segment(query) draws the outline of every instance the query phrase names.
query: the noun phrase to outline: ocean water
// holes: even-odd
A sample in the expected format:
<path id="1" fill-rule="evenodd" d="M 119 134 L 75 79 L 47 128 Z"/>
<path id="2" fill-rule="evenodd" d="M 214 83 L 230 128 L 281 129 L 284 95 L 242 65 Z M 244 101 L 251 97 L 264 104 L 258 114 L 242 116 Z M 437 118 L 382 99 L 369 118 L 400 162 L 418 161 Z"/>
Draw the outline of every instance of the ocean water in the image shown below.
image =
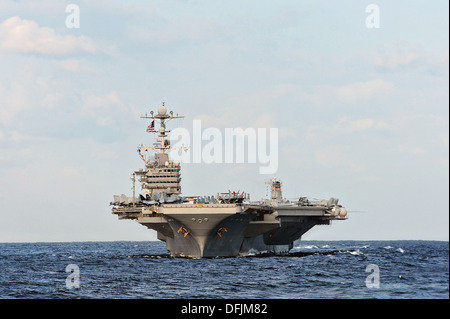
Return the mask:
<path id="1" fill-rule="evenodd" d="M 205 259 L 170 258 L 163 242 L 82 242 L 60 243 L 0 243 L 0 299 L 73 299 L 82 298 L 107 299 L 111 298 L 120 299 L 138 298 L 153 299 L 173 298 L 178 299 L 277 299 L 449 299 L 449 243 L 438 241 L 302 241 L 286 256 L 276 256 L 270 255 Z"/>

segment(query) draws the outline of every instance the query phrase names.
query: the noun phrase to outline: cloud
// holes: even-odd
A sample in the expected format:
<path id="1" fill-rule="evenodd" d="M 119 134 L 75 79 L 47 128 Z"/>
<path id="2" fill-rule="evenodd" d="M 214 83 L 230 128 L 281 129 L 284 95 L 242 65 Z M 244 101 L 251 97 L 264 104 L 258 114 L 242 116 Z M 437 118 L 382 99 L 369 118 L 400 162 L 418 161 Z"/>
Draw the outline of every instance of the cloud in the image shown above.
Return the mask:
<path id="1" fill-rule="evenodd" d="M 372 129 L 378 130 L 380 129 L 384 129 L 388 127 L 387 123 L 383 121 L 377 121 L 371 118 L 368 118 L 356 120 L 350 120 L 346 117 L 339 119 L 339 129 L 347 133 L 351 133 L 364 131 Z"/>
<path id="2" fill-rule="evenodd" d="M 425 153 L 426 152 L 424 148 L 423 147 L 407 145 L 400 145 L 397 147 L 397 151 L 404 153 L 406 153 L 412 155 L 421 155 Z"/>
<path id="3" fill-rule="evenodd" d="M 325 126 L 322 124 L 312 124 L 307 127 L 305 134 L 307 141 L 315 143 L 321 143 L 328 141 L 332 138 L 336 140 L 345 140 L 352 136 L 362 136 L 354 133 L 359 133 L 366 132 L 367 134 L 372 133 L 372 134 L 388 130 L 392 127 L 388 123 L 371 118 L 355 119 L 351 119 L 346 116 L 339 119 L 335 122 Z"/>
<path id="4" fill-rule="evenodd" d="M 396 72 L 403 71 L 420 71 L 437 75 L 446 74 L 446 70 L 448 70 L 448 51 L 436 53 L 437 52 L 430 52 L 421 45 L 402 41 L 396 41 L 392 43 L 387 43 L 379 47 L 372 59 L 372 64 L 380 71 Z"/>
<path id="5" fill-rule="evenodd" d="M 259 90 L 247 95 L 232 99 L 232 103 L 240 106 L 239 112 L 243 112 L 250 107 L 257 108 L 259 111 L 263 109 L 272 112 L 274 108 L 273 105 L 287 105 L 293 101 L 298 105 L 311 105 L 323 107 L 328 107 L 329 105 L 348 104 L 370 99 L 379 96 L 393 93 L 395 89 L 394 83 L 378 78 L 370 80 L 341 85 L 312 85 L 312 86 L 289 83 L 279 83 L 272 86 Z"/>
<path id="6" fill-rule="evenodd" d="M 317 163 L 325 167 L 332 168 L 343 168 L 353 170 L 351 171 L 361 172 L 367 169 L 366 164 L 360 160 L 351 157 L 350 147 L 346 146 L 338 145 L 328 145 L 330 146 L 322 147 L 318 148 L 314 153 L 314 158 L 316 159 Z"/>
<path id="7" fill-rule="evenodd" d="M 130 37 L 144 41 L 160 45 L 165 45 L 185 41 L 189 43 L 193 42 L 197 43 L 206 42 L 213 38 L 217 28 L 214 22 L 210 21 L 201 22 L 194 20 L 183 23 L 179 21 L 176 23 L 167 21 L 160 26 L 152 26 L 148 27 L 136 26 L 128 26 L 127 29 Z M 186 27 L 187 24 L 190 27 Z"/>
<path id="8" fill-rule="evenodd" d="M 68 71 L 74 72 L 78 72 L 84 70 L 88 70 L 88 69 L 82 66 L 79 60 L 75 59 L 66 59 L 68 60 L 56 61 L 55 63 L 57 66 Z"/>
<path id="9" fill-rule="evenodd" d="M 15 143 L 19 143 L 26 142 L 24 143 L 33 142 L 42 142 L 48 140 L 48 138 L 31 135 L 27 135 L 20 132 L 16 130 L 12 130 L 6 138 L 10 141 L 14 142 Z"/>
<path id="10" fill-rule="evenodd" d="M 90 38 L 83 36 L 76 37 L 71 35 L 58 35 L 52 28 L 46 27 L 41 27 L 35 22 L 30 20 L 22 19 L 17 15 L 6 20 L 0 24 L 0 49 L 4 51 L 28 53 L 35 53 L 43 55 L 65 55 L 83 52 L 90 53 L 97 53 L 98 51 L 93 42 Z"/>
<path id="11" fill-rule="evenodd" d="M 373 63 L 376 67 L 389 70 L 394 70 L 412 65 L 418 61 L 423 57 L 422 53 L 415 50 L 409 50 L 405 51 L 401 51 L 387 52 L 379 53 L 376 57 Z"/>
<path id="12" fill-rule="evenodd" d="M 39 63 L 35 63 L 36 59 L 32 57 L 26 61 L 19 57 L 9 59 L 2 67 L 4 78 L 0 79 L 0 125 L 12 126 L 17 127 L 24 122 L 16 115 L 29 116 L 29 112 L 38 111 L 45 111 L 51 109 L 57 109 L 67 108 L 65 106 L 73 95 L 73 86 L 68 80 L 61 81 L 60 72 L 60 68 L 55 68 L 52 61 L 43 60 Z"/>
<path id="13" fill-rule="evenodd" d="M 122 102 L 115 91 L 112 91 L 107 94 L 102 96 L 98 96 L 94 95 L 88 96 L 80 111 L 81 115 L 93 118 L 96 120 L 97 125 L 102 126 L 106 126 L 111 125 L 119 121 L 123 118 L 124 114 L 131 114 L 135 117 L 139 116 L 138 115 L 138 111 L 131 105 L 127 105 Z"/>
<path id="14" fill-rule="evenodd" d="M 144 22 L 138 18 L 134 19 L 131 23 L 125 26 L 127 37 L 143 42 L 151 43 L 157 45 L 165 45 L 176 44 L 178 47 L 193 43 L 208 43 L 216 39 L 223 27 L 214 17 L 202 14 L 198 15 L 195 11 L 188 14 L 183 10 L 177 13 L 173 12 L 173 6 L 170 1 L 164 3 L 147 6 L 133 6 L 123 9 L 131 15 L 134 16 L 146 17 Z"/>
<path id="15" fill-rule="evenodd" d="M 18 87 L 11 81 L 7 86 L 3 86 L 0 82 L 0 101 L 1 105 L 0 110 L 0 124 L 8 124 L 14 115 L 19 112 L 25 109 L 29 108 L 29 104 L 28 93 L 25 89 Z M 27 81 L 27 78 L 22 81 Z"/>
<path id="16" fill-rule="evenodd" d="M 265 112 L 256 115 L 253 108 L 246 109 L 241 107 L 237 107 L 224 108 L 219 110 L 220 115 L 200 114 L 195 117 L 196 120 L 202 120 L 202 128 L 211 127 L 221 128 L 230 127 L 241 127 L 245 128 L 249 127 L 256 128 L 273 128 L 279 126 L 274 121 L 274 112 Z M 239 114 L 239 116 L 235 115 Z"/>
<path id="17" fill-rule="evenodd" d="M 394 85 L 390 82 L 380 79 L 369 80 L 371 81 L 362 82 L 358 82 L 343 86 L 330 88 L 340 101 L 348 103 L 363 99 L 367 99 L 377 95 L 382 94 L 390 93 L 394 91 Z"/>

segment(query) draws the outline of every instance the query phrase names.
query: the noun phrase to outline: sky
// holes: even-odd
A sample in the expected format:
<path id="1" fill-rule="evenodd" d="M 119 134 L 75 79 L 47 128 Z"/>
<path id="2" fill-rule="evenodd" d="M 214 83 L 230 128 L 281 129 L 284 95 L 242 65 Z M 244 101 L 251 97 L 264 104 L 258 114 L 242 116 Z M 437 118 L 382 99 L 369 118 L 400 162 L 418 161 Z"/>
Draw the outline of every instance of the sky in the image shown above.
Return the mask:
<path id="1" fill-rule="evenodd" d="M 168 109 L 186 117 L 169 123 L 190 129 L 194 120 L 200 120 L 204 128 L 278 128 L 278 169 L 275 176 L 283 181 L 283 195 L 291 200 L 303 196 L 321 199 L 336 197 L 349 212 L 348 221 L 332 221 L 331 226 L 316 226 L 301 238 L 308 240 L 449 240 L 449 1 L 319 1 L 112 1 L 62 1 L 58 0 L 24 1 L 1 0 L 0 5 L 0 242 L 156 240 L 156 232 L 131 221 L 118 220 L 109 206 L 114 194 L 131 194 L 131 173 L 144 166 L 135 149 L 140 144 L 152 145 L 153 136 L 145 131 L 149 122 L 138 117 L 158 108 L 164 100 Z M 266 181 L 274 175 L 260 174 L 258 163 L 186 163 L 181 165 L 183 195 L 211 195 L 230 189 L 246 190 L 254 201 L 266 197 Z M 371 3 L 378 7 L 379 26 L 371 24 L 373 11 L 365 11 Z M 79 9 L 79 25 L 75 25 L 74 11 L 65 9 L 75 3 Z"/>

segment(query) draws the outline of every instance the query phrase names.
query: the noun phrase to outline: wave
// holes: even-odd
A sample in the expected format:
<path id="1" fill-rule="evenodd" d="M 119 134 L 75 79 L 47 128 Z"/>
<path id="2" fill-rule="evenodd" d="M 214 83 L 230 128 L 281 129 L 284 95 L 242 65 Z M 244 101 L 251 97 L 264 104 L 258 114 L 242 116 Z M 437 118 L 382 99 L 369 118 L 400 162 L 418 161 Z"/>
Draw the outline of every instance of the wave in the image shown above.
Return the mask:
<path id="1" fill-rule="evenodd" d="M 363 253 L 358 249 L 349 251 L 345 252 L 348 253 L 352 255 L 358 256 L 359 255 L 363 255 Z"/>
<path id="2" fill-rule="evenodd" d="M 383 247 L 383 248 L 388 250 L 396 248 L 392 246 L 387 246 Z M 400 248 L 398 248 L 394 251 L 397 251 L 401 253 L 404 253 L 404 249 L 403 249 L 399 247 Z"/>
<path id="3" fill-rule="evenodd" d="M 307 245 L 305 246 L 297 246 L 293 248 L 300 249 L 316 249 L 320 247 L 313 245 Z M 328 246 L 327 244 L 326 246 Z"/>

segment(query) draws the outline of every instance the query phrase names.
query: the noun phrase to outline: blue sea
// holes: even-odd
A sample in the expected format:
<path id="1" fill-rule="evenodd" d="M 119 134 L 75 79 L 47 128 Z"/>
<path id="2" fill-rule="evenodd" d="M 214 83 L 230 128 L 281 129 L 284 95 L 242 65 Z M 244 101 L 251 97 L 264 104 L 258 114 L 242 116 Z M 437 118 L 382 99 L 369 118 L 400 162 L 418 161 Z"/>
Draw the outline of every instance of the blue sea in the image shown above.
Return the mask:
<path id="1" fill-rule="evenodd" d="M 201 259 L 173 258 L 169 256 L 163 242 L 135 242 L 120 241 L 116 242 L 10 243 L 0 243 L 0 299 L 7 299 L 165 299 L 362 299 L 449 299 L 449 242 L 441 241 L 299 241 L 290 254 L 285 256 L 263 255 L 250 255 L 245 257 Z"/>

